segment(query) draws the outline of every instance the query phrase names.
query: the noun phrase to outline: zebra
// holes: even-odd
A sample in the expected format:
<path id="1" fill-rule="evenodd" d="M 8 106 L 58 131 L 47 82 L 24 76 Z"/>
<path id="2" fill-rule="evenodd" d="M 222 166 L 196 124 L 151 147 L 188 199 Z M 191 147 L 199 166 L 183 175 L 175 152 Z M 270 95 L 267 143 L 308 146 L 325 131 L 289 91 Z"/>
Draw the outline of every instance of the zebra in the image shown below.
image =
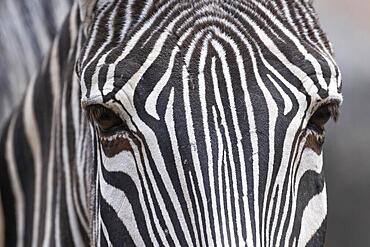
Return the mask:
<path id="1" fill-rule="evenodd" d="M 323 168 L 323 145 L 325 137 L 325 125 L 330 118 L 337 119 L 342 100 L 340 71 L 334 60 L 331 45 L 319 25 L 311 0 L 243 0 L 239 1 L 225 0 L 81 0 L 75 3 L 42 64 L 37 77 L 31 81 L 21 104 L 6 123 L 0 144 L 0 190 L 5 229 L 5 246 L 265 246 L 324 246 L 327 216 L 326 187 Z"/>

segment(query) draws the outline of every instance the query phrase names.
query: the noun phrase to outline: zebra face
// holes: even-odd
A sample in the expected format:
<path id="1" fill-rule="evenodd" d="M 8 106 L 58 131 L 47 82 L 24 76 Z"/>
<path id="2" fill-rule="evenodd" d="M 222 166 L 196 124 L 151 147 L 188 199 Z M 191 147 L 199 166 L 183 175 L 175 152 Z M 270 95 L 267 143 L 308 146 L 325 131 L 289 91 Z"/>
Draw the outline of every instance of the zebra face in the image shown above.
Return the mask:
<path id="1" fill-rule="evenodd" d="M 159 1 L 144 3 L 140 1 L 103 1 L 97 3 L 91 15 L 90 30 L 78 64 L 82 93 L 82 103 L 92 123 L 96 143 L 94 191 L 93 234 L 95 242 L 121 244 L 180 246 L 246 245 L 250 246 L 311 245 L 318 246 L 323 245 L 327 210 L 325 181 L 323 175 L 322 149 L 325 123 L 332 117 L 336 117 L 341 99 L 341 79 L 328 42 L 318 26 L 311 4 L 305 1 L 251 1 Z"/>

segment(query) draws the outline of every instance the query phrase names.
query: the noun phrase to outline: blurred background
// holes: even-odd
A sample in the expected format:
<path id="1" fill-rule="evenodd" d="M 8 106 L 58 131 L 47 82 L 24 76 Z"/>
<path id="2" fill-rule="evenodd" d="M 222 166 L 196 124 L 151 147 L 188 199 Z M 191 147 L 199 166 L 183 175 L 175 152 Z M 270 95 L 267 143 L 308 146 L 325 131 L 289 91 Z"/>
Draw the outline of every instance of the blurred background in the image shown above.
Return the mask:
<path id="1" fill-rule="evenodd" d="M 343 76 L 343 90 L 344 100 L 339 121 L 328 126 L 324 155 L 325 170 L 327 182 L 329 207 L 327 239 L 326 247 L 370 246 L 370 0 L 316 0 L 315 5 L 320 18 L 321 26 L 328 35 L 336 54 L 336 59 L 341 69 Z"/>

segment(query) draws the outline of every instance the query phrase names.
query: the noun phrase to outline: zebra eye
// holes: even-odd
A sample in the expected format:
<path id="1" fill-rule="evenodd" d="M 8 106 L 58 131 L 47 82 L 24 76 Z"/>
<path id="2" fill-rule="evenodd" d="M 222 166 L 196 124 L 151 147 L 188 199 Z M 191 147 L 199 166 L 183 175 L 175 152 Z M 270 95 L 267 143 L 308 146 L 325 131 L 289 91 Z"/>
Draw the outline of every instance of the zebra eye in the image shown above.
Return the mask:
<path id="1" fill-rule="evenodd" d="M 126 131 L 129 129 L 128 128 L 121 118 L 112 111 L 100 105 L 98 105 L 88 106 L 87 111 L 88 115 L 91 121 L 98 127 L 99 131 L 102 135 L 111 135 L 116 133 L 120 131 Z"/>
<path id="2" fill-rule="evenodd" d="M 312 130 L 322 135 L 325 129 L 325 124 L 332 118 L 336 121 L 338 117 L 339 113 L 339 105 L 336 103 L 331 103 L 322 106 L 318 109 L 316 111 L 311 117 L 308 123 L 307 127 Z"/>

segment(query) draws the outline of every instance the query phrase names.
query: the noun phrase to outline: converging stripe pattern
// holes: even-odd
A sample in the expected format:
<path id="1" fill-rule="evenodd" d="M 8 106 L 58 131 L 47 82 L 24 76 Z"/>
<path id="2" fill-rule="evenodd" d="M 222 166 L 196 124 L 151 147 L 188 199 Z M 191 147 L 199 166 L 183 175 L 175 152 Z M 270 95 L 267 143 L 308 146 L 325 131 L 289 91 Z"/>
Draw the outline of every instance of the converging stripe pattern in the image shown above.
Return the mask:
<path id="1" fill-rule="evenodd" d="M 9 120 L 0 143 L 1 178 L 0 187 L 5 219 L 6 244 L 22 246 L 56 245 L 131 246 L 324 246 L 327 206 L 322 154 L 323 130 L 313 123 L 324 107 L 335 119 L 341 100 L 341 74 L 332 56 L 331 46 L 319 26 L 311 1 L 295 0 L 258 1 L 198 0 L 177 1 L 101 0 L 95 1 L 83 0 L 74 5 L 37 77 L 30 85 L 22 104 Z"/>

